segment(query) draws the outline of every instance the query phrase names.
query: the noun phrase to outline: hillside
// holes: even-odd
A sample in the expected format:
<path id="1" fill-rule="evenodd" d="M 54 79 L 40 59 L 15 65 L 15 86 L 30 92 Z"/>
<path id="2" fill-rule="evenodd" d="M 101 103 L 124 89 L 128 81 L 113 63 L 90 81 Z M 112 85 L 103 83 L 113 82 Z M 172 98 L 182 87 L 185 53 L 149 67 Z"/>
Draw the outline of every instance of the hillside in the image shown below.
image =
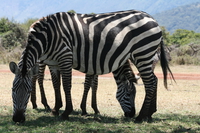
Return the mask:
<path id="1" fill-rule="evenodd" d="M 198 3 L 192 4 L 184 6 L 179 7 L 171 10 L 160 13 L 152 16 L 157 20 L 159 24 L 166 27 L 168 31 L 172 33 L 173 32 L 177 29 L 181 29 L 192 30 L 196 32 L 200 33 L 200 2 Z"/>

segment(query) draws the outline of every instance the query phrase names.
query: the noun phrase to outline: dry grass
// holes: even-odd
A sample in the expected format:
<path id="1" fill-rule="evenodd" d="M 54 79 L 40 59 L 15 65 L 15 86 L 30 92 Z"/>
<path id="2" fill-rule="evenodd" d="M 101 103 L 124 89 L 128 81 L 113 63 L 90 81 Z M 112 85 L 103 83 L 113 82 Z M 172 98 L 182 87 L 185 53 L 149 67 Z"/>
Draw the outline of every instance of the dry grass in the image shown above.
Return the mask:
<path id="1" fill-rule="evenodd" d="M 190 113 L 198 114 L 200 109 L 200 87 L 199 80 L 177 80 L 175 84 L 173 81 L 168 81 L 170 91 L 168 91 L 164 88 L 162 79 L 159 79 L 158 88 L 158 113 L 177 113 L 192 114 Z M 117 101 L 115 97 L 116 91 L 116 85 L 113 78 L 99 78 L 99 83 L 97 96 L 98 106 L 101 113 L 107 115 L 116 116 L 123 115 L 121 108 Z M 15 76 L 11 73 L 4 72 L 6 73 L 0 73 L 1 80 L 0 81 L 0 106 L 12 106 L 11 92 L 12 82 L 14 77 Z M 80 109 L 80 104 L 83 91 L 83 87 L 84 77 L 78 78 L 73 78 L 72 83 L 72 96 L 74 109 Z M 47 97 L 49 105 L 52 107 L 54 106 L 54 93 L 52 85 L 50 78 L 50 75 L 46 75 L 44 84 Z M 136 86 L 137 90 L 136 99 L 136 104 L 137 112 L 139 112 L 143 102 L 145 93 L 143 85 L 140 79 L 139 82 Z M 194 74 L 196 70 L 199 70 L 198 66 L 186 66 L 176 67 L 172 66 L 171 68 L 173 72 L 179 73 L 183 72 L 184 74 L 189 72 Z M 43 108 L 43 106 L 40 102 L 40 95 L 39 90 L 37 85 L 37 101 L 39 108 Z M 90 105 L 91 98 L 91 94 L 89 93 L 88 101 L 87 104 L 89 112 L 93 112 Z M 8 69 L 8 65 L 0 65 L 0 69 Z M 157 72 L 161 72 L 160 67 L 157 67 L 155 71 Z M 33 106 L 29 102 L 28 107 L 30 108 Z M 200 74 L 200 71 L 195 73 Z M 64 99 L 64 95 L 62 93 L 63 97 Z"/>
<path id="2" fill-rule="evenodd" d="M 25 123 L 18 126 L 13 123 L 11 119 L 12 117 L 12 105 L 11 90 L 14 74 L 6 72 L 2 74 L 0 71 L 0 117 L 0 132 L 24 133 L 31 132 L 60 132 L 58 133 L 67 132 L 112 132 L 119 133 L 123 132 L 127 133 L 132 132 L 142 133 L 146 132 L 149 133 L 153 132 L 158 133 L 164 132 L 169 133 L 186 132 L 195 133 L 200 132 L 200 118 L 199 114 L 200 108 L 200 87 L 199 80 L 176 80 L 177 84 L 169 80 L 169 88 L 171 91 L 166 90 L 163 85 L 163 80 L 159 78 L 158 87 L 158 111 L 153 115 L 154 121 L 153 123 L 148 123 L 144 122 L 140 124 L 133 123 L 133 119 L 125 119 L 123 116 L 123 112 L 115 97 L 116 91 L 116 86 L 113 78 L 99 78 L 99 83 L 97 97 L 98 105 L 101 115 L 86 117 L 80 116 L 80 104 L 83 91 L 83 87 L 84 77 L 73 78 L 72 83 L 72 94 L 73 104 L 75 112 L 70 115 L 69 121 L 60 121 L 49 113 L 45 113 L 43 105 L 40 102 L 40 93 L 37 85 L 37 101 L 39 110 L 31 110 L 32 106 L 30 102 L 28 104 L 28 109 L 26 113 L 27 119 Z M 54 106 L 54 93 L 49 74 L 45 75 L 45 89 L 49 105 L 52 107 Z M 136 99 L 136 109 L 138 114 L 144 99 L 144 88 L 141 79 L 136 86 L 137 90 Z M 171 68 L 174 73 L 196 73 L 200 74 L 199 70 L 199 66 L 172 66 Z M 89 95 L 87 105 L 88 113 L 93 114 L 93 111 L 90 106 L 91 94 L 90 92 Z M 0 69 L 8 70 L 8 65 L 0 65 Z M 161 70 L 158 66 L 155 71 L 160 74 Z M 62 91 L 62 95 L 64 99 L 63 89 Z M 64 111 L 64 107 L 60 109 Z"/>

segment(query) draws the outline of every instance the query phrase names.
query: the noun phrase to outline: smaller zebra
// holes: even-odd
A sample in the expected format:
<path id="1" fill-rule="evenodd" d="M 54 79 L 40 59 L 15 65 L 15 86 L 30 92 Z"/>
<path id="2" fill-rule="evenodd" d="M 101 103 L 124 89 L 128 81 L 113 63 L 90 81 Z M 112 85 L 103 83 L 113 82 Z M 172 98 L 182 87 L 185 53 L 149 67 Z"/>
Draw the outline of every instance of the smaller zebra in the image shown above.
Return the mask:
<path id="1" fill-rule="evenodd" d="M 86 104 L 88 92 L 91 86 L 92 90 L 92 100 L 91 105 L 95 113 L 96 114 L 100 113 L 97 107 L 97 100 L 96 95 L 98 83 L 98 75 L 88 75 L 87 73 L 85 77 L 84 90 L 81 104 L 80 106 L 82 110 L 82 115 L 86 115 L 88 114 L 86 110 Z M 119 80 L 118 82 L 126 81 L 127 83 L 128 81 L 131 86 L 131 83 L 137 83 L 137 81 L 134 73 L 131 67 L 130 60 L 128 60 L 121 68 L 114 72 L 113 73 L 114 77 Z M 121 99 L 118 97 L 121 95 L 123 95 L 127 92 L 125 91 L 121 92 L 118 90 L 122 90 L 122 89 L 119 82 L 117 85 L 119 85 L 118 88 L 116 97 L 119 102 L 120 103 L 121 103 Z M 134 92 L 132 93 L 136 93 L 135 86 L 131 87 L 130 85 L 130 88 L 133 88 Z M 134 116 L 135 115 L 135 111 L 132 115 Z M 125 89 L 126 89 L 126 87 L 122 88 Z M 136 97 L 132 98 L 135 99 L 135 98 Z M 133 109 L 134 111 L 136 110 L 134 109 Z M 126 84 L 125 82 L 124 84 Z M 127 88 L 129 88 L 128 86 Z M 134 106 L 135 108 L 135 105 Z M 125 115 L 126 117 L 126 114 Z"/>
<path id="2" fill-rule="evenodd" d="M 86 110 L 86 104 L 88 93 L 91 86 L 92 89 L 92 98 L 91 105 L 95 113 L 96 114 L 100 113 L 97 106 L 97 99 L 96 95 L 98 83 L 98 75 L 89 75 L 87 74 L 85 75 L 84 90 L 80 107 L 81 107 L 82 111 L 82 115 L 86 115 L 88 114 Z M 36 88 L 35 83 L 36 85 L 36 81 L 38 78 L 38 82 L 40 90 L 42 103 L 44 106 L 46 111 L 50 111 L 51 110 L 47 102 L 46 96 L 45 95 L 43 83 L 44 77 L 44 73 L 46 65 L 44 64 L 39 64 L 39 73 L 33 77 L 33 85 L 31 95 L 31 100 L 33 108 L 33 109 L 37 108 L 36 99 Z M 62 101 L 60 91 L 60 74 L 58 70 L 57 71 L 53 71 L 51 67 L 49 67 L 52 78 L 53 85 L 55 92 L 55 106 L 52 110 L 52 114 L 55 115 L 59 115 L 59 110 L 62 106 Z M 133 70 L 131 68 L 130 63 L 132 62 L 128 61 L 127 62 L 122 68 L 124 74 L 125 73 L 126 78 L 131 82 L 137 83 Z M 123 78 L 125 78 L 124 76 Z"/>

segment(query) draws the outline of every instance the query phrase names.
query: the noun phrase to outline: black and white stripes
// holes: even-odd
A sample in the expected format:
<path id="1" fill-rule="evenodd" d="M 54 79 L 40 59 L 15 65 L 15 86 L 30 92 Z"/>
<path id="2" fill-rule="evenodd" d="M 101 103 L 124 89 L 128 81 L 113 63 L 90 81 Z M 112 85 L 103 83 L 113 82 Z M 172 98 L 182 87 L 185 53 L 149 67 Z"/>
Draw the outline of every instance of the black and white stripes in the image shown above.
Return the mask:
<path id="1" fill-rule="evenodd" d="M 157 86 L 156 78 L 152 70 L 153 57 L 155 54 L 160 43 L 163 49 L 162 36 L 162 32 L 156 21 L 149 15 L 143 12 L 134 10 L 129 11 L 124 11 L 102 14 L 92 15 L 78 14 L 62 12 L 50 15 L 35 22 L 31 27 L 27 42 L 27 46 L 19 64 L 24 64 L 20 67 L 21 71 L 24 76 L 21 78 L 25 78 L 27 71 L 34 66 L 36 62 L 44 63 L 50 66 L 56 66 L 61 72 L 66 101 L 66 107 L 64 112 L 61 117 L 63 119 L 67 119 L 73 108 L 71 100 L 71 70 L 73 68 L 90 75 L 98 75 L 116 71 L 129 59 L 133 62 L 139 71 L 145 85 L 145 90 L 147 91 L 144 103 L 139 115 L 136 120 L 139 121 L 146 117 L 150 118 L 153 113 L 156 110 L 155 101 L 150 101 L 154 96 Z M 161 63 L 165 76 L 165 83 L 168 66 L 165 55 L 161 51 Z M 126 114 L 128 115 L 132 110 L 127 110 Z"/>

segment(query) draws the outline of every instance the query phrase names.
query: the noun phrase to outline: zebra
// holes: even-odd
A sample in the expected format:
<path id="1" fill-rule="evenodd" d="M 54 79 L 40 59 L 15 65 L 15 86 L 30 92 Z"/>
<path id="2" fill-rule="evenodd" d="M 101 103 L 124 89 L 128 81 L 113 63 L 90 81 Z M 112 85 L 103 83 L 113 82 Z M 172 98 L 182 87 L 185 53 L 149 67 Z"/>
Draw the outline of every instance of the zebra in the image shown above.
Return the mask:
<path id="1" fill-rule="evenodd" d="M 96 97 L 98 82 L 98 75 L 89 75 L 87 74 L 85 75 L 84 90 L 80 107 L 81 107 L 82 112 L 82 116 L 83 115 L 87 116 L 88 114 L 86 110 L 86 103 L 89 89 L 92 88 L 92 98 L 91 105 L 95 113 L 95 114 L 99 114 L 101 112 L 98 110 Z M 42 103 L 44 106 L 46 111 L 50 111 L 51 110 L 47 102 L 44 90 L 43 83 L 44 77 L 44 73 L 46 65 L 44 64 L 39 64 L 39 71 L 38 75 L 34 76 L 33 75 L 32 83 L 33 85 L 31 93 L 31 100 L 33 108 L 34 109 L 38 108 L 37 107 L 36 100 L 36 80 L 38 79 L 39 86 L 40 90 Z M 52 110 L 52 114 L 55 115 L 59 115 L 59 110 L 62 106 L 62 101 L 60 91 L 60 75 L 59 71 L 53 72 L 50 67 L 49 69 L 52 76 L 52 80 L 55 91 L 55 106 Z M 121 69 L 122 69 L 125 75 L 128 82 L 132 82 L 137 83 L 133 70 L 131 68 L 131 62 L 128 60 L 123 66 Z M 134 90 L 135 92 L 135 87 Z"/>
<path id="2" fill-rule="evenodd" d="M 38 69 L 35 65 L 37 62 L 46 64 L 54 69 L 59 70 L 62 76 L 63 86 L 66 101 L 65 110 L 61 115 L 61 119 L 65 120 L 69 119 L 69 114 L 73 111 L 73 107 L 71 97 L 71 78 L 72 68 L 91 75 L 99 75 L 108 73 L 118 71 L 123 64 L 129 59 L 137 68 L 144 83 L 145 91 L 146 93 L 144 102 L 138 116 L 136 117 L 135 122 L 140 122 L 146 119 L 151 120 L 153 114 L 156 110 L 157 78 L 152 70 L 152 59 L 156 52 L 159 45 L 161 48 L 161 66 L 163 71 L 165 88 L 167 88 L 167 76 L 168 70 L 173 78 L 173 76 L 165 56 L 162 32 L 157 22 L 148 14 L 144 12 L 135 10 L 130 10 L 126 11 L 122 11 L 92 15 L 72 13 L 62 12 L 55 13 L 42 18 L 33 24 L 30 28 L 28 36 L 26 49 L 24 51 L 18 64 L 11 62 L 10 65 L 10 70 L 15 74 L 15 78 L 13 82 L 12 94 L 13 100 L 13 122 L 25 122 L 25 112 L 31 89 L 31 76 L 37 73 Z M 130 99 L 125 99 L 121 98 L 120 104 L 124 112 L 128 117 L 133 111 L 126 105 L 132 105 Z M 126 93 L 122 97 L 131 97 L 135 94 L 124 91 Z M 123 88 L 132 87 L 128 85 L 118 86 Z M 114 74 L 115 80 L 122 80 Z"/>

